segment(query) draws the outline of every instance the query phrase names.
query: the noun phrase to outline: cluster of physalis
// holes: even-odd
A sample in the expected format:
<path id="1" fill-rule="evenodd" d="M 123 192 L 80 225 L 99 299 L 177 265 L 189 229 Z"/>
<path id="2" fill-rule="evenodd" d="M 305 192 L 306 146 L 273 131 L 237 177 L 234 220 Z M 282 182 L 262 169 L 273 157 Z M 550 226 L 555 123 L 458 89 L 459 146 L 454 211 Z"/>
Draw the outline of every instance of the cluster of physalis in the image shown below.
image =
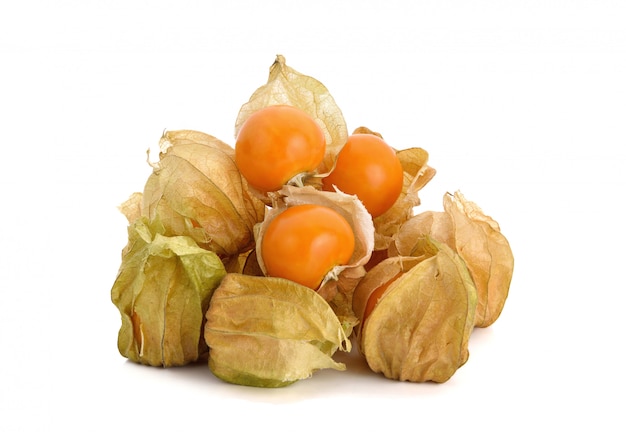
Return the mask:
<path id="1" fill-rule="evenodd" d="M 287 66 L 280 55 L 270 69 L 269 81 L 254 92 L 236 119 L 234 147 L 207 134 L 191 130 L 167 131 L 161 138 L 159 156 L 142 192 L 133 194 L 120 208 L 129 221 L 128 240 L 110 296 L 123 318 L 117 345 L 122 356 L 141 364 L 168 367 L 203 361 L 216 376 L 227 382 L 262 387 L 281 387 L 311 376 L 314 371 L 326 368 L 343 370 L 346 366 L 332 358 L 337 351 L 350 351 L 353 341 L 371 369 L 393 380 L 446 382 L 469 358 L 468 342 L 474 327 L 488 327 L 499 317 L 508 294 L 513 268 L 512 250 L 496 222 L 458 192 L 444 194 L 442 211 L 416 212 L 418 193 L 436 173 L 427 163 L 429 154 L 421 148 L 394 149 L 378 134 L 362 126 L 349 135 L 342 113 L 326 88 L 318 81 Z"/>

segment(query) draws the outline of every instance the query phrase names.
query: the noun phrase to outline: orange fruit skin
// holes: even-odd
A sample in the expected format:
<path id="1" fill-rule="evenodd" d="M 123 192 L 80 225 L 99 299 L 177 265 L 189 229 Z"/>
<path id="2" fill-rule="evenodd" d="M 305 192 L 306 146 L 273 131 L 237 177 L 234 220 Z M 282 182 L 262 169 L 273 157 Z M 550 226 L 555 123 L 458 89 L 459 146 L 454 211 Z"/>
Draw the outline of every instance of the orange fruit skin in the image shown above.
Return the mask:
<path id="1" fill-rule="evenodd" d="M 373 218 L 381 215 L 391 208 L 400 195 L 403 185 L 403 169 L 394 149 L 378 136 L 370 134 L 353 134 L 349 138 L 337 157 L 336 165 L 330 175 L 323 179 L 323 190 L 334 191 L 333 185 L 346 194 L 357 195 Z"/>
<path id="2" fill-rule="evenodd" d="M 348 263 L 354 251 L 355 245 L 354 233 L 350 225 L 343 216 L 332 209 L 324 206 L 311 204 L 303 204 L 288 208 L 270 221 L 261 240 L 261 254 L 268 276 L 279 277 L 291 280 L 313 289 L 317 289 L 328 272 L 338 265 L 344 265 Z"/>
<path id="3" fill-rule="evenodd" d="M 365 322 L 372 312 L 391 284 L 403 274 L 399 273 L 393 277 L 385 283 L 374 290 L 370 295 L 367 301 L 365 310 L 362 318 L 362 322 Z"/>
<path id="4" fill-rule="evenodd" d="M 243 124 L 238 134 L 235 145 L 235 161 L 241 173 L 251 186 L 262 192 L 275 191 L 279 189 L 293 177 L 301 173 L 314 172 L 324 158 L 326 147 L 324 132 L 311 116 L 297 108 L 285 105 L 274 105 L 262 109 L 252 114 Z"/>

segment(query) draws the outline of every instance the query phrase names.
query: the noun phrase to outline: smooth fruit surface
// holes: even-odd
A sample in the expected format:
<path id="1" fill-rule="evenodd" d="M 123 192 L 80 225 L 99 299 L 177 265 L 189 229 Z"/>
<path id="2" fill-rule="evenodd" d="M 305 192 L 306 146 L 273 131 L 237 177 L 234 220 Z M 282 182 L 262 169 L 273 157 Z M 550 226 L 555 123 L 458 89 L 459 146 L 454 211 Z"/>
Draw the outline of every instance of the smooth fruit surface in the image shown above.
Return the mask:
<path id="1" fill-rule="evenodd" d="M 370 134 L 353 134 L 349 138 L 337 157 L 336 165 L 331 174 L 323 179 L 323 190 L 334 191 L 333 185 L 343 192 L 348 194 L 355 195 L 361 200 L 372 217 L 377 217 L 389 209 L 395 202 L 401 193 L 403 184 L 403 169 L 394 149 L 378 136 Z"/>
<path id="2" fill-rule="evenodd" d="M 321 163 L 325 153 L 326 143 L 323 131 L 313 118 L 303 111 L 295 107 L 284 105 L 275 105 L 261 109 L 250 116 L 242 126 L 238 134 L 235 146 L 235 161 L 241 173 L 251 185 L 259 191 L 266 192 L 278 190 L 293 177 L 300 173 L 313 172 Z"/>
<path id="3" fill-rule="evenodd" d="M 324 206 L 309 204 L 304 204 L 288 208 L 271 220 L 266 229 L 261 244 L 261 254 L 268 275 L 292 280 L 313 289 L 317 289 L 325 276 L 336 266 L 348 263 L 354 251 L 355 243 L 353 230 L 344 217 L 332 209 Z"/>

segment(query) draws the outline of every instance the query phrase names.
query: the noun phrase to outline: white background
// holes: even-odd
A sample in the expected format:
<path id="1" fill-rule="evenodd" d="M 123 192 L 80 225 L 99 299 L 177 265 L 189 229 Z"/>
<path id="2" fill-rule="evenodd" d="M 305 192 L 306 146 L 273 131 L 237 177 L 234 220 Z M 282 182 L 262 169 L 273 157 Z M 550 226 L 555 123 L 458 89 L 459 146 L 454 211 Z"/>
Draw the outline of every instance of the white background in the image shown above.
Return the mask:
<path id="1" fill-rule="evenodd" d="M 0 431 L 99 430 L 264 430 L 466 430 L 625 430 L 626 422 L 622 414 L 624 387 L 624 244 L 626 237 L 621 212 L 625 182 L 626 144 L 626 5 L 619 1 L 315 1 L 113 1 L 98 1 L 4 2 L 0 8 Z M 440 210 L 444 192 L 459 190 L 499 222 L 513 249 L 516 265 L 509 297 L 500 319 L 491 327 L 474 331 L 470 343 L 470 360 L 444 385 L 394 382 L 370 373 L 357 355 L 339 356 L 349 366 L 346 372 L 322 371 L 287 388 L 269 390 L 230 385 L 215 379 L 205 365 L 166 370 L 132 365 L 118 354 L 116 340 L 121 319 L 109 296 L 126 240 L 126 221 L 116 207 L 133 192 L 141 190 L 150 170 L 145 161 L 147 148 L 155 145 L 164 129 L 197 129 L 232 143 L 237 110 L 264 81 L 276 54 L 284 54 L 289 65 L 324 82 L 342 109 L 350 130 L 362 125 L 378 131 L 396 148 L 418 146 L 426 149 L 438 174 L 423 192 L 421 210 Z"/>

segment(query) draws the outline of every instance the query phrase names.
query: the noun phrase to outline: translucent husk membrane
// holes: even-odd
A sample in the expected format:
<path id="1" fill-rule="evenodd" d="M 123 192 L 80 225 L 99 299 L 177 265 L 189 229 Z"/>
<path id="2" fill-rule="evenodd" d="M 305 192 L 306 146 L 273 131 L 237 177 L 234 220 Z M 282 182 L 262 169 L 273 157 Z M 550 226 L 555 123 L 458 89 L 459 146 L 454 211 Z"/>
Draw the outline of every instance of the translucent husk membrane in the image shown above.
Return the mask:
<path id="1" fill-rule="evenodd" d="M 123 356 L 135 362 L 153 366 L 179 366 L 196 361 L 209 350 L 202 336 L 204 318 L 212 293 L 226 273 L 220 260 L 215 253 L 198 247 L 191 238 L 183 236 L 170 237 L 163 235 L 163 228 L 156 223 L 150 224 L 144 218 L 138 218 L 128 228 L 128 244 L 124 250 L 121 266 L 111 291 L 111 298 L 121 315 L 122 323 L 118 337 L 118 349 Z"/>
<path id="2" fill-rule="evenodd" d="M 129 221 L 129 241 L 122 253 L 122 264 L 110 296 L 123 317 L 117 345 L 123 356 L 140 363 L 165 366 L 180 365 L 197 360 L 210 350 L 208 366 L 220 379 L 238 384 L 265 387 L 281 387 L 310 376 L 314 371 L 325 368 L 343 370 L 346 366 L 331 359 L 336 350 L 351 350 L 348 338 L 352 332 L 371 369 L 395 380 L 446 382 L 469 357 L 468 340 L 473 327 L 490 325 L 499 316 L 508 293 L 514 263 L 510 248 L 497 223 L 459 193 L 444 196 L 444 211 L 414 214 L 420 202 L 418 193 L 437 173 L 428 164 L 428 152 L 413 146 L 396 152 L 404 170 L 403 191 L 392 208 L 373 220 L 355 196 L 320 191 L 320 178 L 329 173 L 348 136 L 344 116 L 324 84 L 287 66 L 284 57 L 279 55 L 270 69 L 267 83 L 257 89 L 239 111 L 235 126 L 235 137 L 249 115 L 269 105 L 292 105 L 310 114 L 324 131 L 327 145 L 325 159 L 314 173 L 300 174 L 281 191 L 265 194 L 250 188 L 234 164 L 234 148 L 203 132 L 189 130 L 167 131 L 161 137 L 159 154 L 143 191 L 135 193 L 119 207 Z M 266 224 L 286 207 L 302 203 L 322 203 L 342 212 L 355 231 L 357 247 L 350 263 L 333 270 L 317 292 L 284 279 L 265 277 L 263 261 L 256 253 Z M 366 302 L 376 288 L 393 280 L 367 319 L 362 320 Z M 362 126 L 353 132 L 380 134 Z"/>
<path id="3" fill-rule="evenodd" d="M 355 196 L 337 192 L 320 191 L 310 186 L 300 187 L 286 186 L 274 196 L 275 199 L 263 222 L 257 225 L 256 233 L 256 254 L 250 266 L 258 265 L 259 274 L 266 274 L 265 266 L 262 258 L 261 249 L 266 228 L 274 218 L 290 207 L 305 204 L 315 204 L 328 207 L 338 212 L 347 220 L 353 231 L 355 238 L 355 249 L 349 262 L 344 265 L 334 267 L 326 276 L 317 291 L 320 296 L 329 302 L 349 332 L 356 321 L 351 306 L 352 301 L 351 296 L 356 284 L 365 273 L 363 266 L 369 261 L 374 245 L 374 228 L 372 219 L 362 203 Z"/>
<path id="4" fill-rule="evenodd" d="M 209 365 L 212 372 L 222 380 L 236 384 L 261 387 L 284 387 L 298 380 L 309 378 L 316 370 L 328 368 L 344 371 L 345 365 L 333 361 L 332 356 L 338 349 L 350 351 L 350 343 L 338 318 L 325 300 L 309 288 L 281 278 L 252 276 L 230 273 L 224 279 L 214 294 L 206 315 L 205 340 L 210 348 Z"/>
<path id="5" fill-rule="evenodd" d="M 503 310 L 512 278 L 514 260 L 511 248 L 505 236 L 501 233 L 499 225 L 494 219 L 484 214 L 477 204 L 466 199 L 462 193 L 458 191 L 453 194 L 445 194 L 443 200 L 444 212 L 427 212 L 417 215 L 402 225 L 395 238 L 390 254 L 395 255 L 413 256 L 420 251 L 418 246 L 420 238 L 427 235 L 444 243 L 457 252 L 466 264 L 477 289 L 478 298 L 475 327 L 487 327 L 495 322 Z"/>
<path id="6" fill-rule="evenodd" d="M 256 248 L 258 262 L 261 269 L 265 274 L 265 268 L 260 251 L 264 233 L 270 222 L 289 207 L 305 204 L 315 204 L 325 206 L 334 210 L 344 217 L 351 227 L 355 236 L 355 250 L 348 263 L 333 270 L 322 283 L 322 292 L 326 291 L 325 285 L 337 280 L 338 276 L 346 270 L 362 266 L 368 262 L 374 243 L 374 228 L 371 217 L 363 205 L 355 196 L 337 192 L 320 191 L 310 186 L 302 187 L 285 186 L 267 213 L 262 223 L 258 224 L 256 228 Z M 332 299 L 332 295 L 327 298 Z"/>
<path id="7" fill-rule="evenodd" d="M 181 130 L 165 132 L 160 141 L 159 160 L 153 164 L 153 173 L 149 176 L 142 194 L 136 193 L 120 207 L 130 222 L 140 216 L 153 220 L 159 220 L 164 227 L 166 235 L 174 236 L 179 235 L 190 236 L 199 246 L 217 253 L 223 260 L 238 255 L 254 247 L 253 226 L 263 218 L 265 206 L 250 190 L 245 180 L 238 171 L 234 161 L 234 149 L 216 138 L 198 131 Z"/>
<path id="8" fill-rule="evenodd" d="M 473 326 L 476 307 L 476 289 L 463 260 L 448 246 L 425 237 L 420 243 L 420 257 L 394 257 L 386 259 L 373 268 L 360 282 L 354 293 L 354 309 L 361 321 L 356 333 L 359 349 L 372 371 L 384 374 L 387 378 L 404 381 L 421 382 L 427 381 L 446 382 L 469 358 L 468 343 Z M 393 280 L 364 322 L 363 315 L 367 301 L 375 289 Z"/>
<path id="9" fill-rule="evenodd" d="M 247 119 L 255 112 L 263 108 L 273 105 L 289 105 L 300 109 L 312 117 L 321 128 L 324 133 L 326 144 L 326 153 L 324 159 L 315 173 L 301 174 L 296 176 L 291 183 L 303 185 L 316 183 L 315 174 L 328 172 L 334 164 L 336 156 L 347 140 L 348 134 L 345 120 L 341 111 L 329 91 L 321 82 L 314 78 L 303 74 L 288 66 L 285 59 L 282 55 L 278 55 L 270 68 L 267 83 L 258 88 L 241 108 L 236 119 L 235 130 L 235 138 Z"/>

